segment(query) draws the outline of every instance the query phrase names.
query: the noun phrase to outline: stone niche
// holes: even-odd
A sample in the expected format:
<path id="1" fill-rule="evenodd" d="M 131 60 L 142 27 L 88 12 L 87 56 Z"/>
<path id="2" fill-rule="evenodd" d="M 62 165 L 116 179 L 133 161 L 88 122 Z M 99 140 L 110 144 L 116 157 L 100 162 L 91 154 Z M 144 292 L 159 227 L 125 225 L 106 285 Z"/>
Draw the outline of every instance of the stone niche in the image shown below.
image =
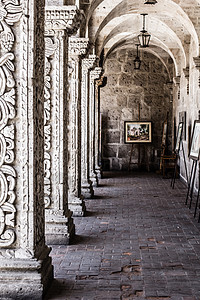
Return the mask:
<path id="1" fill-rule="evenodd" d="M 124 121 L 138 121 L 140 106 L 140 121 L 152 121 L 153 127 L 153 140 L 152 144 L 140 145 L 140 147 L 134 143 L 131 168 L 138 168 L 138 159 L 140 156 L 140 165 L 151 170 L 156 170 L 159 166 L 159 157 L 160 153 L 163 127 L 163 122 L 166 120 L 168 112 L 168 149 L 171 150 L 172 132 L 172 107 L 170 91 L 167 84 L 170 80 L 169 75 L 173 73 L 173 64 L 171 58 L 166 56 L 165 62 L 166 66 L 157 57 L 150 53 L 146 52 L 142 52 L 142 64 L 140 70 L 134 70 L 133 61 L 136 55 L 135 50 L 125 49 L 121 49 L 110 54 L 107 59 L 104 67 L 107 80 L 106 86 L 100 89 L 100 109 L 102 117 L 101 132 L 102 130 L 102 166 L 104 170 L 127 170 L 129 166 L 130 153 L 132 145 L 124 143 Z"/>

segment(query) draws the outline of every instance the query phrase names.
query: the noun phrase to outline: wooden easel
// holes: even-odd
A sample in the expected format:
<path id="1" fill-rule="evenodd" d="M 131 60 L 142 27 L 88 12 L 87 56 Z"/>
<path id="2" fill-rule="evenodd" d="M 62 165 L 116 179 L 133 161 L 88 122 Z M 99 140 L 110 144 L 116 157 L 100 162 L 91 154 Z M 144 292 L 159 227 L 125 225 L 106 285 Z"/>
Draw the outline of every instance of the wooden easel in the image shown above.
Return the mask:
<path id="1" fill-rule="evenodd" d="M 132 161 L 133 151 L 133 147 L 134 145 L 132 144 L 130 155 L 129 162 L 128 171 L 130 171 L 130 165 L 132 164 L 136 164 L 131 162 Z M 138 161 L 137 165 L 138 163 L 138 169 L 140 166 L 140 144 L 138 144 Z M 138 121 L 140 121 L 140 103 L 138 103 Z"/>

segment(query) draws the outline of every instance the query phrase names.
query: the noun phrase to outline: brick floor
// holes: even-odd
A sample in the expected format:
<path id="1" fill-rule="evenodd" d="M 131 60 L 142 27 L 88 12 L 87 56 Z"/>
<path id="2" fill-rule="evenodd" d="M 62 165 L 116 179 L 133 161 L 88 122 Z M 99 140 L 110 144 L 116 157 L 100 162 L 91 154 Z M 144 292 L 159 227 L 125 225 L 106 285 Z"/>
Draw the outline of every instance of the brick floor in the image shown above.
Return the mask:
<path id="1" fill-rule="evenodd" d="M 106 177 L 100 180 L 100 186 L 95 189 L 95 199 L 86 200 L 87 216 L 75 218 L 76 230 L 76 237 L 72 245 L 66 246 L 54 246 L 51 253 L 55 270 L 55 279 L 45 299 L 72 299 L 91 300 L 95 299 L 102 300 L 119 299 L 126 300 L 130 299 L 143 300 L 200 300 L 200 224 L 193 218 L 194 206 L 190 210 L 185 204 L 187 190 L 183 183 L 177 180 L 173 191 L 170 187 L 170 180 L 152 173 L 106 173 Z"/>

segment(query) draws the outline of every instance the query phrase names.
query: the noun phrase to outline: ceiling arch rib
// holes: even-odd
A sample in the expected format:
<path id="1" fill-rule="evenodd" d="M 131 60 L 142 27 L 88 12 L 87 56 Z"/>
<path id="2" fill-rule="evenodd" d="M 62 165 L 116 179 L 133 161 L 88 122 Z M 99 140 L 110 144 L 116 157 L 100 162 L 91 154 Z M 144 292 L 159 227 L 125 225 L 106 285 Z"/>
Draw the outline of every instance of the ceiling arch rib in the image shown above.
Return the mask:
<path id="1" fill-rule="evenodd" d="M 115 1 L 114 3 L 110 3 L 107 9 L 107 15 L 100 13 L 95 9 L 94 18 L 98 17 L 98 27 L 90 26 L 94 29 L 90 33 L 90 37 L 94 41 L 100 38 L 101 35 L 107 36 L 112 29 L 113 29 L 111 25 L 113 21 L 113 28 L 118 23 L 122 22 L 128 15 L 136 13 L 140 13 L 144 12 L 143 6 L 147 10 L 150 15 L 159 20 L 160 19 L 161 23 L 165 23 L 175 32 L 179 39 L 184 45 L 185 36 L 192 36 L 196 46 L 196 54 L 193 55 L 198 55 L 198 39 L 197 34 L 192 23 L 184 11 L 176 4 L 172 1 L 168 0 L 163 0 L 161 4 L 161 2 L 155 6 L 151 7 L 148 6 L 148 11 L 145 5 L 141 5 L 141 1 L 135 1 L 134 4 L 129 1 L 121 1 L 117 6 Z M 107 5 L 108 1 L 106 0 L 101 3 L 101 5 Z M 158 8 L 159 6 L 162 13 L 158 13 Z M 188 61 L 187 52 L 186 50 L 186 61 Z M 167 3 L 167 8 L 165 7 Z M 162 12 L 166 12 L 165 14 Z M 157 9 L 154 8 L 157 7 Z M 123 16 L 126 15 L 126 17 Z M 102 20 L 102 22 L 99 21 Z"/>
<path id="2" fill-rule="evenodd" d="M 148 51 L 145 47 L 144 49 L 140 48 L 140 51 L 147 51 L 151 52 L 155 55 L 163 62 L 164 62 L 164 57 L 168 56 L 171 57 L 174 63 L 176 76 L 178 76 L 179 73 L 180 75 L 180 69 L 177 67 L 181 64 L 180 63 L 179 61 L 180 57 L 177 52 L 171 53 L 173 52 L 169 49 L 162 43 L 155 38 L 154 37 L 151 41 L 151 48 L 148 48 Z M 123 37 L 119 34 L 117 42 L 116 41 L 111 44 L 110 45 L 105 51 L 105 57 L 104 62 L 110 54 L 118 48 L 124 46 L 131 47 L 131 48 L 135 47 L 136 39 L 134 39 L 133 35 L 129 35 L 123 36 Z M 172 75 L 173 74 L 169 75 L 170 79 Z M 157 54 L 156 52 L 155 48 L 156 50 L 157 48 Z M 164 65 L 166 66 L 165 62 Z"/>
<path id="3" fill-rule="evenodd" d="M 125 21 L 118 22 L 119 25 L 115 26 L 116 23 L 115 20 L 111 20 L 111 22 L 107 24 L 108 28 L 105 27 L 105 32 L 109 32 L 108 37 L 104 33 L 103 29 L 100 36 L 99 35 L 97 54 L 99 55 L 104 47 L 107 48 L 111 48 L 113 44 L 115 44 L 118 40 L 122 38 L 122 36 L 127 36 L 132 35 L 132 37 L 136 37 L 141 29 L 138 20 L 140 16 L 135 14 L 132 16 L 129 15 L 118 17 Z M 150 29 L 149 31 L 156 40 L 157 38 L 157 45 L 160 41 L 161 48 L 165 48 L 168 53 L 171 53 L 170 49 L 180 49 L 182 59 L 182 63 L 178 58 L 179 65 L 182 65 L 182 67 L 186 67 L 186 55 L 182 43 L 175 33 L 164 23 L 152 17 L 150 20 L 152 32 Z M 163 32 L 168 32 L 168 36 L 163 36 Z M 179 71 L 177 68 L 177 72 Z"/>

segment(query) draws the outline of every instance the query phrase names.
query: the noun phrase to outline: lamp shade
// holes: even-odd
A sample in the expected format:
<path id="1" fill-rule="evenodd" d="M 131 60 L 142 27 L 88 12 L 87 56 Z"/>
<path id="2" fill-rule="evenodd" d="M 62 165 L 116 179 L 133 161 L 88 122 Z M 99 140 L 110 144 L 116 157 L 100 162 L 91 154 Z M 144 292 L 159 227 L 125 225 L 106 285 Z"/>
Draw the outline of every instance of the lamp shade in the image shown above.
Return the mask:
<path id="1" fill-rule="evenodd" d="M 139 70 L 141 65 L 141 61 L 139 57 L 136 57 L 133 62 L 134 64 L 134 68 L 135 70 Z"/>
<path id="2" fill-rule="evenodd" d="M 139 70 L 141 65 L 141 61 L 139 57 L 139 51 L 138 50 L 139 44 L 136 44 L 137 49 L 137 53 L 136 57 L 133 62 L 134 64 L 134 68 L 135 70 Z"/>
<path id="3" fill-rule="evenodd" d="M 143 3 L 146 4 L 156 4 L 158 2 L 155 0 L 147 0 Z"/>
<path id="4" fill-rule="evenodd" d="M 147 31 L 141 31 L 141 32 L 138 36 L 138 41 L 140 45 L 140 47 L 143 47 L 144 48 L 149 46 L 149 44 L 151 36 Z"/>

